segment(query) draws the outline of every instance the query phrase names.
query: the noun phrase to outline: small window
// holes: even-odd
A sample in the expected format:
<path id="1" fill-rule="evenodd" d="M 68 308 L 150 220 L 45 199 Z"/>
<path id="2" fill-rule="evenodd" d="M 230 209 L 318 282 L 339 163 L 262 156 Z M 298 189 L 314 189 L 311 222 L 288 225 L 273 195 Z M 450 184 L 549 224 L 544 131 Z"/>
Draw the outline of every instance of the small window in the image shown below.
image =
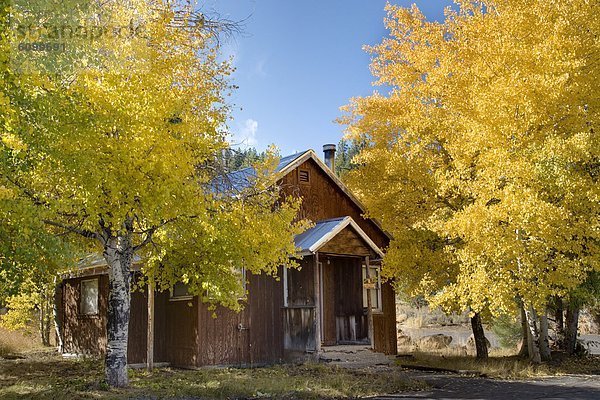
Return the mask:
<path id="1" fill-rule="evenodd" d="M 189 293 L 189 289 L 188 285 L 182 282 L 176 282 L 171 291 L 170 301 L 171 300 L 175 301 L 180 300 L 188 300 L 193 298 L 193 296 Z"/>
<path id="2" fill-rule="evenodd" d="M 369 265 L 370 278 L 371 286 L 370 285 L 371 304 L 373 312 L 382 312 L 381 285 L 381 281 L 380 266 Z M 364 264 L 362 267 L 362 273 L 363 281 L 365 284 L 363 287 L 363 307 L 366 308 L 368 302 L 367 295 L 368 291 L 366 286 L 367 284 L 366 279 L 366 267 Z"/>
<path id="3" fill-rule="evenodd" d="M 81 281 L 80 288 L 81 293 L 80 304 L 80 315 L 95 315 L 99 313 L 98 304 L 99 294 L 98 283 L 98 279 L 87 280 Z"/>
<path id="4" fill-rule="evenodd" d="M 310 175 L 308 170 L 304 170 L 300 169 L 299 172 L 299 182 L 304 183 L 309 183 L 310 181 Z"/>

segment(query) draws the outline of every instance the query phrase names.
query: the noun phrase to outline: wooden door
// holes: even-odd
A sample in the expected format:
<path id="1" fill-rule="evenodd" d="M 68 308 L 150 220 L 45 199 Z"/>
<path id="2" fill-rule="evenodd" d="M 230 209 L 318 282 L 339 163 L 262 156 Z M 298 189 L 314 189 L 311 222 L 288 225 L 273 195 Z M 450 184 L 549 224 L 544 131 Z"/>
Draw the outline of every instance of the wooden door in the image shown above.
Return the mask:
<path id="1" fill-rule="evenodd" d="M 352 258 L 344 258 L 340 257 L 335 259 L 334 266 L 334 270 L 336 285 L 335 295 L 336 337 L 336 343 L 355 343 L 361 340 L 361 328 L 363 310 L 362 303 L 362 287 L 360 263 L 358 259 Z"/>
<path id="2" fill-rule="evenodd" d="M 336 288 L 334 264 L 328 258 L 329 263 L 326 261 L 321 263 L 321 271 L 322 293 L 321 300 L 322 322 L 322 342 L 324 346 L 336 345 L 336 327 L 335 306 Z"/>

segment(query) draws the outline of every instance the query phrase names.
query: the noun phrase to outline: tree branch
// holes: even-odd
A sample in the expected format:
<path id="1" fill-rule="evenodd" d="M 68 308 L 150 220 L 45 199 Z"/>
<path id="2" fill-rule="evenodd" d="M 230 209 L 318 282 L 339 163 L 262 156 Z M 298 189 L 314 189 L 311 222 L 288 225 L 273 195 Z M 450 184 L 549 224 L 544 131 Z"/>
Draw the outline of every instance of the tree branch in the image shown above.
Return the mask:
<path id="1" fill-rule="evenodd" d="M 44 219 L 43 222 L 48 225 L 65 229 L 69 232 L 78 234 L 84 237 L 94 239 L 98 239 L 97 233 L 84 229 L 79 228 L 61 223 L 54 221 Z"/>

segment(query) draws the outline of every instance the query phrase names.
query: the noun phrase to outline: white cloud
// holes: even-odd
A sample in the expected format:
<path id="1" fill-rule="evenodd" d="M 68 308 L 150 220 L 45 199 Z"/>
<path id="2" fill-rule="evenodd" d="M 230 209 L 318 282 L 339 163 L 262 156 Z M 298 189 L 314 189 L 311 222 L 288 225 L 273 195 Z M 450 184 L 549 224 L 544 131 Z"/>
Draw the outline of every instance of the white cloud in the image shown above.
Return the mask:
<path id="1" fill-rule="evenodd" d="M 267 61 L 265 59 L 261 59 L 256 62 L 252 75 L 258 76 L 262 78 L 266 77 L 267 73 L 265 68 L 266 64 Z"/>
<path id="2" fill-rule="evenodd" d="M 257 143 L 256 135 L 258 130 L 258 121 L 252 119 L 248 119 L 244 121 L 244 123 L 239 125 L 239 128 L 237 133 L 233 135 L 232 140 L 232 145 L 239 145 L 243 147 L 256 147 Z"/>

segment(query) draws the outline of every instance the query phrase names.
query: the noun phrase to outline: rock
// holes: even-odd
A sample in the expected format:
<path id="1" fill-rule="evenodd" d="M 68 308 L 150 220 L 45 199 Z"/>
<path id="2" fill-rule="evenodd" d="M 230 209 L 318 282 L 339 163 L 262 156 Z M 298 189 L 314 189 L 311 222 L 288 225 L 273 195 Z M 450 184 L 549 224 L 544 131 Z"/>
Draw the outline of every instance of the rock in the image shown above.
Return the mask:
<path id="1" fill-rule="evenodd" d="M 474 336 L 472 333 L 467 340 L 466 345 L 467 348 L 471 349 L 475 349 L 475 343 Z M 487 337 L 486 338 L 486 343 L 489 350 L 491 348 L 491 344 Z"/>
<path id="2" fill-rule="evenodd" d="M 436 334 L 434 335 L 426 336 L 419 338 L 419 345 L 424 348 L 435 349 L 440 349 L 448 347 L 452 341 L 452 337 L 447 335 L 441 334 Z"/>
<path id="3" fill-rule="evenodd" d="M 410 336 L 406 335 L 399 334 L 397 338 L 398 344 L 398 346 L 408 346 L 412 344 L 412 340 Z"/>
<path id="4" fill-rule="evenodd" d="M 400 313 L 402 314 L 397 314 L 397 321 L 398 323 L 402 323 L 406 321 L 408 319 L 408 315 L 405 313 Z"/>

